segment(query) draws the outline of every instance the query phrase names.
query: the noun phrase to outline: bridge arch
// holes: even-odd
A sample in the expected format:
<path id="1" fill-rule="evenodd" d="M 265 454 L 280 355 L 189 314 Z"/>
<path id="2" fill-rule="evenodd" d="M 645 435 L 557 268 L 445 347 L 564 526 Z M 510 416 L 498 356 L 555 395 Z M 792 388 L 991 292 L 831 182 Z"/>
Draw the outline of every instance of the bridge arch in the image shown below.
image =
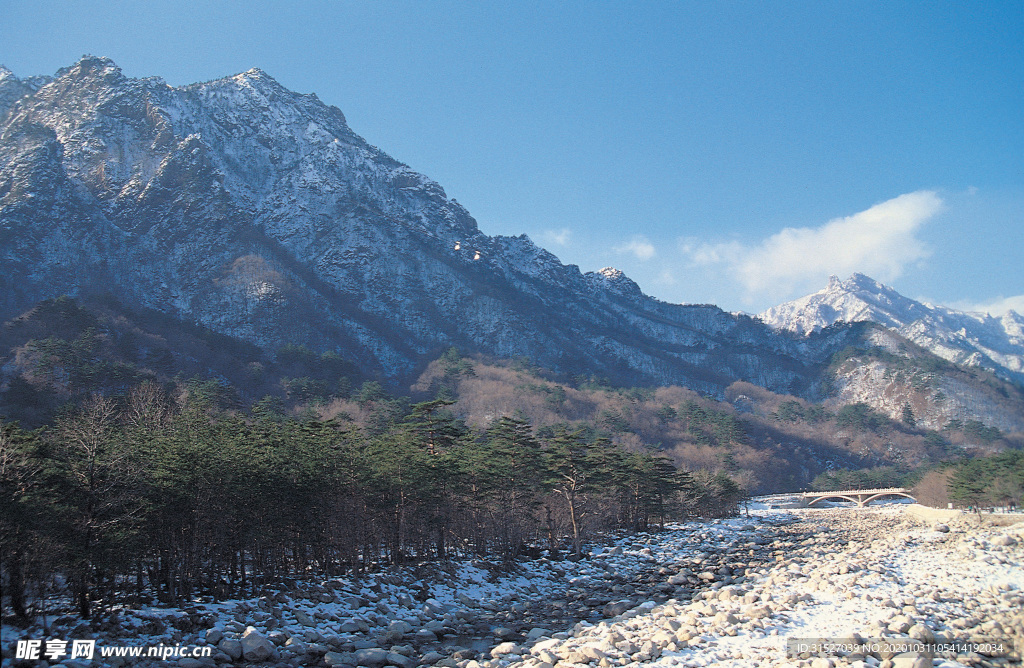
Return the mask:
<path id="1" fill-rule="evenodd" d="M 819 495 L 806 503 L 808 507 L 812 506 L 820 501 L 823 501 L 829 499 L 841 499 L 862 505 L 859 499 L 857 498 L 840 494 L 825 494 L 823 495 Z"/>
<path id="2" fill-rule="evenodd" d="M 915 500 L 908 489 L 902 488 L 884 488 L 886 489 L 853 490 L 818 492 L 808 492 L 801 495 L 802 500 L 808 507 L 813 506 L 819 502 L 828 499 L 841 499 L 855 503 L 859 507 L 863 507 L 872 501 L 885 496 L 901 496 Z"/>
<path id="3" fill-rule="evenodd" d="M 904 491 L 894 491 L 890 492 L 884 492 L 873 495 L 869 497 L 864 500 L 863 505 L 866 505 L 872 501 L 879 498 L 887 496 L 902 496 L 910 499 L 916 501 L 916 499 L 910 494 Z"/>

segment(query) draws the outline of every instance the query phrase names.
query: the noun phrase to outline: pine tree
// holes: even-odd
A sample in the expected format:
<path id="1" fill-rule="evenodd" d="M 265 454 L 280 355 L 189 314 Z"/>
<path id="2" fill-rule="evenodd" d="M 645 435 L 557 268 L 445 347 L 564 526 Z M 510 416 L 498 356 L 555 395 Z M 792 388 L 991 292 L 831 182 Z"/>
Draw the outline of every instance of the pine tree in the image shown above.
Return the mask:
<path id="1" fill-rule="evenodd" d="M 578 559 L 582 554 L 583 521 L 587 511 L 588 494 L 594 486 L 599 475 L 595 467 L 595 450 L 608 442 L 604 438 L 592 443 L 583 439 L 579 431 L 570 432 L 566 427 L 559 427 L 545 443 L 544 456 L 546 467 L 546 485 L 565 500 L 570 519 L 573 542 L 573 553 Z"/>
<path id="2" fill-rule="evenodd" d="M 474 514 L 475 535 L 478 543 L 484 541 L 482 527 L 488 526 L 496 539 L 498 550 L 504 560 L 509 561 L 517 556 L 533 523 L 533 516 L 539 504 L 540 486 L 543 476 L 543 464 L 540 445 L 534 437 L 527 421 L 511 417 L 502 417 L 490 426 L 480 438 L 467 444 L 461 451 L 461 474 L 468 482 L 464 493 Z"/>

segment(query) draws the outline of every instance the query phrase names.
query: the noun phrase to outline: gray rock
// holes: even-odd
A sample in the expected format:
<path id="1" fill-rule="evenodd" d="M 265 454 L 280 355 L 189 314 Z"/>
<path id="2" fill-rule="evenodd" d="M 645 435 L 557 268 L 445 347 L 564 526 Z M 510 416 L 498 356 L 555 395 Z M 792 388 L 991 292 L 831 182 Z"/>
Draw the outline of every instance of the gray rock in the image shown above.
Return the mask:
<path id="1" fill-rule="evenodd" d="M 931 668 L 933 664 L 932 657 L 926 654 L 912 652 L 897 655 L 892 658 L 892 662 L 893 668 Z"/>
<path id="2" fill-rule="evenodd" d="M 227 622 L 224 626 L 225 630 L 236 633 L 243 633 L 246 629 L 246 625 L 234 620 L 232 620 Z"/>
<path id="3" fill-rule="evenodd" d="M 206 668 L 208 664 L 198 659 L 190 657 L 186 657 L 179 659 L 177 663 L 180 668 Z"/>
<path id="4" fill-rule="evenodd" d="M 607 657 L 607 653 L 596 647 L 591 645 L 584 645 L 578 648 L 578 652 L 592 661 L 599 661 Z"/>
<path id="5" fill-rule="evenodd" d="M 411 658 L 396 652 L 388 652 L 386 655 L 386 665 L 398 666 L 400 668 L 416 668 L 417 662 Z"/>
<path id="6" fill-rule="evenodd" d="M 290 638 L 282 648 L 286 651 L 295 654 L 305 654 L 308 650 L 308 644 L 305 642 L 296 638 Z"/>
<path id="7" fill-rule="evenodd" d="M 219 642 L 217 646 L 219 650 L 231 658 L 231 660 L 236 661 L 242 657 L 243 653 L 242 645 L 240 641 L 236 639 L 224 638 Z"/>
<path id="8" fill-rule="evenodd" d="M 324 654 L 324 661 L 327 665 L 332 667 L 337 666 L 350 665 L 351 658 L 350 655 L 331 651 Z"/>
<path id="9" fill-rule="evenodd" d="M 207 643 L 213 645 L 217 645 L 224 636 L 221 630 L 214 628 L 210 628 L 212 629 L 208 629 L 205 635 L 205 639 Z"/>
<path id="10" fill-rule="evenodd" d="M 628 600 L 621 600 L 619 601 L 611 602 L 605 605 L 602 611 L 603 616 L 608 618 L 615 617 L 624 613 L 633 607 L 632 601 Z"/>
<path id="11" fill-rule="evenodd" d="M 426 600 L 424 604 L 424 610 L 430 614 L 437 615 L 441 615 L 449 611 L 449 607 L 432 598 Z"/>
<path id="12" fill-rule="evenodd" d="M 513 654 L 521 654 L 523 649 L 516 644 L 516 643 L 510 641 L 506 642 L 502 642 L 493 648 L 490 653 L 493 658 L 497 658 L 504 655 Z"/>
<path id="13" fill-rule="evenodd" d="M 277 653 L 275 645 L 268 639 L 262 635 L 254 627 L 249 627 L 243 635 L 240 641 L 242 650 L 242 656 L 248 661 L 258 662 L 265 661 L 275 656 Z"/>
<path id="14" fill-rule="evenodd" d="M 527 635 L 527 640 L 531 641 L 536 640 L 542 637 L 552 635 L 552 631 L 548 629 L 537 627 L 532 628 Z"/>
<path id="15" fill-rule="evenodd" d="M 424 628 L 416 631 L 413 637 L 414 641 L 422 644 L 436 642 L 438 638 L 434 631 Z"/>
<path id="16" fill-rule="evenodd" d="M 370 668 L 377 668 L 386 664 L 388 659 L 388 651 L 378 648 L 366 648 L 355 651 L 355 659 L 358 666 L 366 666 Z"/>

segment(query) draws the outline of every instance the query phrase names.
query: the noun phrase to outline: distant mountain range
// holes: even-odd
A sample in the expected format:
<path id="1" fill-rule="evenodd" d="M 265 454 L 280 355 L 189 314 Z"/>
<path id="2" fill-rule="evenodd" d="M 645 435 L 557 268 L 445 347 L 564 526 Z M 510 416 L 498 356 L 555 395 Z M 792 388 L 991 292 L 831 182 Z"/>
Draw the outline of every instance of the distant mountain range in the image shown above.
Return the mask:
<path id="1" fill-rule="evenodd" d="M 943 359 L 965 366 L 987 369 L 1024 387 L 1024 318 L 1012 311 L 1000 317 L 925 304 L 903 296 L 891 288 L 861 274 L 853 274 L 848 280 L 841 280 L 833 276 L 824 290 L 769 309 L 757 317 L 774 328 L 804 335 L 819 331 L 834 324 L 867 321 L 881 324 Z"/>
<path id="2" fill-rule="evenodd" d="M 349 128 L 341 111 L 311 96 L 288 91 L 259 69 L 214 81 L 175 88 L 157 78 L 131 79 L 107 58 L 86 57 L 52 77 L 20 79 L 5 69 L 0 75 L 0 316 L 11 317 L 47 298 L 107 292 L 124 303 L 157 310 L 272 350 L 289 343 L 341 354 L 369 374 L 406 379 L 447 347 L 505 358 L 524 357 L 563 374 L 599 374 L 625 384 L 677 383 L 716 395 L 737 378 L 784 392 L 810 393 L 830 355 L 850 343 L 852 332 L 834 331 L 805 338 L 777 332 L 750 317 L 729 314 L 713 306 L 666 304 L 643 294 L 635 283 L 614 268 L 583 274 L 525 238 L 481 234 L 474 219 L 436 183 L 370 145 Z"/>
<path id="3" fill-rule="evenodd" d="M 330 386 L 341 376 L 380 379 L 400 390 L 452 345 L 463 353 L 503 359 L 524 358 L 564 379 L 597 378 L 619 385 L 678 385 L 722 399 L 737 380 L 813 401 L 866 402 L 897 418 L 908 401 L 928 425 L 972 415 L 1004 430 L 1024 430 L 1024 399 L 994 380 L 938 366 L 927 351 L 905 349 L 901 335 L 954 362 L 989 368 L 1021 384 L 1021 320 L 1014 313 L 1001 320 L 919 305 L 864 277 L 833 283 L 828 290 L 756 317 L 727 313 L 712 305 L 673 305 L 653 299 L 616 268 L 584 273 L 522 237 L 486 236 L 471 215 L 436 183 L 366 142 L 349 128 L 342 112 L 311 96 L 288 91 L 259 69 L 213 81 L 174 88 L 157 78 L 129 79 L 107 58 L 86 57 L 52 77 L 20 78 L 0 67 L 0 324 L 0 392 L 19 406 L 43 383 L 87 391 L 98 377 L 106 389 L 141 378 L 218 376 L 262 393 L 275 378 L 306 378 Z M 915 369 L 931 369 L 926 383 L 893 389 L 861 374 L 863 368 L 893 369 L 893 360 L 862 357 L 881 346 Z M 898 331 L 882 339 L 873 325 L 845 324 L 866 318 Z M 76 358 L 77 386 L 56 359 Z"/>

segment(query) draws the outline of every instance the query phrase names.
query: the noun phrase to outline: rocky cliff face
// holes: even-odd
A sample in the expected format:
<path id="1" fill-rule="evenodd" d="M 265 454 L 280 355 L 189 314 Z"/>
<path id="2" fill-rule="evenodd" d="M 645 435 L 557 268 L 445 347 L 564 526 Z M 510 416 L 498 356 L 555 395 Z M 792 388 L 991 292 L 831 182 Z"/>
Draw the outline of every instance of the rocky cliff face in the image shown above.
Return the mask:
<path id="1" fill-rule="evenodd" d="M 957 364 L 987 369 L 1024 387 L 1024 318 L 1012 311 L 1001 317 L 959 311 L 939 306 L 932 306 L 906 298 L 894 290 L 863 275 L 855 274 L 844 282 L 833 276 L 827 287 L 821 291 L 770 309 L 758 317 L 774 328 L 802 334 L 812 333 L 837 322 L 871 321 L 883 325 L 942 358 Z"/>
<path id="2" fill-rule="evenodd" d="M 48 78 L 18 79 L 5 69 L 0 77 L 0 314 L 8 316 L 40 300 L 63 294 L 111 293 L 123 300 L 170 313 L 271 349 L 290 342 L 343 353 L 366 370 L 394 377 L 408 374 L 427 357 L 449 346 L 504 357 L 525 356 L 564 373 L 600 373 L 624 382 L 679 383 L 714 394 L 738 378 L 781 391 L 805 393 L 814 385 L 819 364 L 844 345 L 848 333 L 838 330 L 804 339 L 774 332 L 757 321 L 709 307 L 665 304 L 642 294 L 637 285 L 615 270 L 583 274 L 522 237 L 492 237 L 482 234 L 470 214 L 434 182 L 367 143 L 349 128 L 342 113 L 314 97 L 290 92 L 259 70 L 179 89 L 157 79 L 129 79 L 108 59 L 88 57 Z"/>
<path id="3" fill-rule="evenodd" d="M 940 430 L 951 423 L 975 420 L 1009 433 L 1024 433 L 1024 390 L 1018 385 L 1004 381 L 987 372 L 969 369 L 942 360 L 929 351 L 912 343 L 893 330 L 882 326 L 873 325 L 867 329 L 861 343 L 836 356 L 831 367 L 830 403 L 836 407 L 861 402 L 897 421 L 901 421 L 905 407 L 910 407 L 917 426 Z"/>

